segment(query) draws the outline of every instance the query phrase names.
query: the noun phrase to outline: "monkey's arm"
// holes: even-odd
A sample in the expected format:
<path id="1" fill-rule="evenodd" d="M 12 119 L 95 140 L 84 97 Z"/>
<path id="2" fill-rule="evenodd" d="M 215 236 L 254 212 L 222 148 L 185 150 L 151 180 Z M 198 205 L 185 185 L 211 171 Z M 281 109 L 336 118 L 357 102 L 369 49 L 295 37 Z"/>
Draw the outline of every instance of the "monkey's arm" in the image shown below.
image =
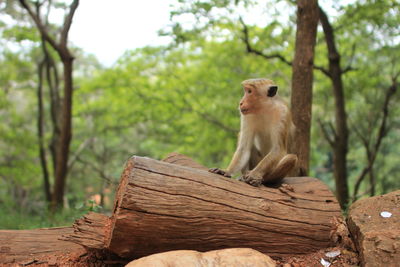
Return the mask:
<path id="1" fill-rule="evenodd" d="M 241 126 L 241 130 L 238 143 L 237 148 L 229 165 L 226 171 L 229 174 L 233 174 L 238 172 L 245 168 L 249 163 L 250 158 L 251 154 L 251 149 L 254 143 L 254 132 L 251 128 L 246 125 L 246 121 L 242 120 Z"/>
<path id="2" fill-rule="evenodd" d="M 245 168 L 249 161 L 251 153 L 251 147 L 253 146 L 254 138 L 254 132 L 249 130 L 245 125 L 243 120 L 241 126 L 241 131 L 239 135 L 239 139 L 238 143 L 237 148 L 229 165 L 227 169 L 223 170 L 216 168 L 211 169 L 208 171 L 228 177 L 237 172 Z"/>

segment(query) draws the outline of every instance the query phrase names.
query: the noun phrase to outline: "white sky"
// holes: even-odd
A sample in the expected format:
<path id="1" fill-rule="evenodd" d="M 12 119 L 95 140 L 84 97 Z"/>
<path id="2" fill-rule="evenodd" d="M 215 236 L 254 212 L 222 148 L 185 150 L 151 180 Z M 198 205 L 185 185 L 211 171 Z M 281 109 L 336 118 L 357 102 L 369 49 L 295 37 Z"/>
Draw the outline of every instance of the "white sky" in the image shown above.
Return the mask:
<path id="1" fill-rule="evenodd" d="M 166 27 L 169 23 L 170 4 L 176 2 L 175 0 L 81 0 L 76 12 L 70 32 L 69 39 L 75 45 L 82 48 L 87 53 L 94 54 L 102 64 L 109 66 L 113 64 L 125 51 L 148 45 L 159 45 L 168 43 L 170 39 L 167 37 L 161 37 L 157 35 L 158 30 Z"/>
<path id="2" fill-rule="evenodd" d="M 178 0 L 81 0 L 75 15 L 73 23 L 70 31 L 69 40 L 75 45 L 81 48 L 87 53 L 94 54 L 103 65 L 107 66 L 111 66 L 125 51 L 149 45 L 161 45 L 166 44 L 172 39 L 169 37 L 160 37 L 157 32 L 170 24 L 169 16 L 172 9 L 171 4 L 177 4 Z M 244 16 L 246 23 L 265 24 L 266 18 L 264 12 L 266 7 L 253 9 L 250 16 Z M 331 0 L 321 0 L 320 2 L 326 9 Z M 341 1 L 344 2 L 351 2 L 355 0 Z M 330 7 L 328 11 L 333 11 Z"/>

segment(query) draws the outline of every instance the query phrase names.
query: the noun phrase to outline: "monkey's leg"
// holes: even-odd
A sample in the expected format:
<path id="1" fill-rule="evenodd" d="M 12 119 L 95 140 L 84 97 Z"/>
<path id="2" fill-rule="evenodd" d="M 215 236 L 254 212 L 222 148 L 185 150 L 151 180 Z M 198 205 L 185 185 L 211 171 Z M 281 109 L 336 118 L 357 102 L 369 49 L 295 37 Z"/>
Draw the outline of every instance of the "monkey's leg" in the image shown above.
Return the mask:
<path id="1" fill-rule="evenodd" d="M 297 165 L 298 159 L 296 155 L 294 154 L 287 154 L 281 159 L 272 171 L 271 173 L 266 173 L 263 177 L 263 183 L 274 182 L 278 181 L 282 179 L 288 175 Z"/>
<path id="2" fill-rule="evenodd" d="M 269 177 L 280 161 L 283 157 L 284 156 L 280 153 L 275 153 L 271 152 L 261 160 L 255 168 L 241 177 L 240 180 L 254 186 L 260 186 L 263 182 L 263 177 Z"/>

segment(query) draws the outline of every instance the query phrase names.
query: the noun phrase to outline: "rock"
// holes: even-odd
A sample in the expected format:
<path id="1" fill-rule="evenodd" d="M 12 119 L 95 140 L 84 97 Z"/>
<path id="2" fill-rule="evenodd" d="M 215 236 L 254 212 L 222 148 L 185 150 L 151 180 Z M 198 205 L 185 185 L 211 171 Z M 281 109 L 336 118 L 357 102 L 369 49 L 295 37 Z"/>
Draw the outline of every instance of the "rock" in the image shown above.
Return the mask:
<path id="1" fill-rule="evenodd" d="M 398 266 L 400 259 L 400 190 L 388 194 L 360 200 L 354 203 L 350 208 L 347 223 L 350 231 L 354 239 L 359 252 L 362 265 L 366 267 L 385 266 Z"/>
<path id="2" fill-rule="evenodd" d="M 135 260 L 126 265 L 126 267 L 166 267 L 170 266 L 179 267 L 228 267 L 232 266 L 239 267 L 275 267 L 276 265 L 274 261 L 268 256 L 250 248 L 233 248 L 229 249 L 215 250 L 203 253 L 192 250 L 179 250 L 155 254 Z"/>

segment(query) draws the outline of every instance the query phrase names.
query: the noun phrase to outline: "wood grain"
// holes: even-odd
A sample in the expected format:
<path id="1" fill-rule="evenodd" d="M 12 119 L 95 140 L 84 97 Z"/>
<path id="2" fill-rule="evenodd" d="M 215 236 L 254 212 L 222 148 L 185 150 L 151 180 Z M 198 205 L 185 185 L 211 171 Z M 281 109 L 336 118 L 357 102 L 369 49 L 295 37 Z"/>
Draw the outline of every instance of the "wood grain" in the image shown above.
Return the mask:
<path id="1" fill-rule="evenodd" d="M 62 236 L 63 240 L 69 241 L 83 245 L 85 247 L 97 249 L 103 249 L 104 247 L 105 239 L 108 233 L 110 226 L 110 220 L 108 216 L 97 213 L 91 212 L 86 215 L 80 219 L 76 220 L 73 226 L 74 230 L 73 232 Z"/>
<path id="2" fill-rule="evenodd" d="M 86 254 L 86 250 L 80 245 L 67 241 L 61 240 L 61 236 L 74 233 L 72 227 L 60 227 L 58 228 L 52 228 L 28 230 L 0 230 L 0 266 L 10 266 L 19 263 L 16 266 L 34 265 L 43 264 L 42 266 L 46 266 L 51 265 L 56 266 L 62 256 L 70 259 L 77 258 Z"/>
<path id="3" fill-rule="evenodd" d="M 116 197 L 116 202 L 105 247 L 123 257 L 135 258 L 160 252 L 181 249 L 191 249 L 201 251 L 235 247 L 250 247 L 272 256 L 283 256 L 289 254 L 302 254 L 314 251 L 329 245 L 329 233 L 332 227 L 331 220 L 334 216 L 340 216 L 340 210 L 336 199 L 326 186 L 317 179 L 307 177 L 285 178 L 282 184 L 272 188 L 264 187 L 256 188 L 241 182 L 213 174 L 199 168 L 197 169 L 140 157 L 132 157 L 126 165 Z"/>

